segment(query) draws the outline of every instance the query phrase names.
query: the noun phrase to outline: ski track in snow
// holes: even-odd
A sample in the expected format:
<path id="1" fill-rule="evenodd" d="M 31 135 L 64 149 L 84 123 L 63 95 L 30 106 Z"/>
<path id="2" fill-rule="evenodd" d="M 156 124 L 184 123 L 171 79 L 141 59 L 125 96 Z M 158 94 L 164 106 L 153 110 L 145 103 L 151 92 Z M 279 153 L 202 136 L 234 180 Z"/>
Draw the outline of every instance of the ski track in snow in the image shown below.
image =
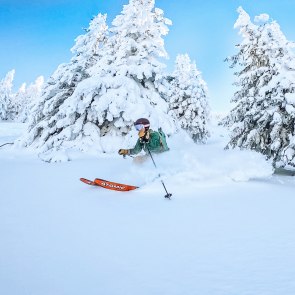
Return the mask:
<path id="1" fill-rule="evenodd" d="M 212 138 L 207 145 L 192 145 L 189 139 L 177 136 L 169 141 L 171 152 L 155 157 L 159 170 L 154 169 L 151 160 L 138 167 L 131 158 L 124 159 L 116 155 L 96 157 L 76 154 L 71 162 L 49 164 L 41 161 L 33 152 L 6 146 L 0 149 L 1 178 L 0 193 L 0 232 L 1 236 L 0 251 L 0 294 L 17 295 L 53 294 L 57 295 L 90 294 L 116 295 L 129 294 L 162 294 L 181 295 L 185 294 L 236 295 L 293 295 L 295 291 L 295 236 L 294 197 L 295 177 L 272 176 L 270 166 L 261 156 L 251 152 L 227 151 L 223 149 L 226 138 L 222 129 L 216 128 Z M 79 181 L 80 176 L 91 179 L 97 177 L 119 182 L 142 186 L 139 190 L 126 193 L 115 192 L 85 185 Z M 22 124 L 0 123 L 0 145 L 19 136 L 24 128 Z M 164 191 L 157 175 L 162 174 L 168 191 L 174 193 L 171 201 L 164 199 Z"/>

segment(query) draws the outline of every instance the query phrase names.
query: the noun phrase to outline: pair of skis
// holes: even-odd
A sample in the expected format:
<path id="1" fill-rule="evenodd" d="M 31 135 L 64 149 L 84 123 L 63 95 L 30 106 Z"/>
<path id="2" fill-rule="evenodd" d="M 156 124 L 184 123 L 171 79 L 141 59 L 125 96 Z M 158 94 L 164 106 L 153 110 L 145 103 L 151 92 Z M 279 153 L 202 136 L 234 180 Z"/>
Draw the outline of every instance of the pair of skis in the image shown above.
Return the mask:
<path id="1" fill-rule="evenodd" d="M 93 181 L 84 178 L 80 178 L 80 182 L 81 180 L 82 182 L 92 186 L 96 186 L 104 188 L 111 190 L 120 191 L 130 191 L 140 188 L 136 186 L 135 186 L 118 183 L 105 180 L 97 178 Z"/>

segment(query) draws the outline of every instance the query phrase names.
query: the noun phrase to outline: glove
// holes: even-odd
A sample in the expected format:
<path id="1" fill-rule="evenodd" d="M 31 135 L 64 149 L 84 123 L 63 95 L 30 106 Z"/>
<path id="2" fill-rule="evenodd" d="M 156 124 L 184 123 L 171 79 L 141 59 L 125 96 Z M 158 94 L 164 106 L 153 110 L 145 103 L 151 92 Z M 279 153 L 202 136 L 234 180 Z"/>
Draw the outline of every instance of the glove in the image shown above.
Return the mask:
<path id="1" fill-rule="evenodd" d="M 139 132 L 138 135 L 140 138 L 144 137 L 146 132 L 145 129 L 146 128 L 142 128 Z"/>
<path id="2" fill-rule="evenodd" d="M 149 142 L 149 132 L 144 129 L 146 128 L 144 128 L 140 130 L 138 134 L 139 137 L 141 142 Z"/>
<path id="3" fill-rule="evenodd" d="M 118 151 L 119 155 L 128 155 L 129 154 L 129 150 L 127 149 L 121 149 Z"/>

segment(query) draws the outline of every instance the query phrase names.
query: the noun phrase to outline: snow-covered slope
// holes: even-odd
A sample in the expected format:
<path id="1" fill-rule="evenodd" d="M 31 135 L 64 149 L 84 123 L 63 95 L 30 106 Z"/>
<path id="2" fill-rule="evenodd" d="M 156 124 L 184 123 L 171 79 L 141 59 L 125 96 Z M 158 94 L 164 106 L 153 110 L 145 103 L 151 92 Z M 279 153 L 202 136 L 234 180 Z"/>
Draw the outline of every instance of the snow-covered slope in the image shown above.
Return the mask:
<path id="1" fill-rule="evenodd" d="M 0 232 L 1 236 L 0 251 L 0 294 L 33 295 L 48 294 L 61 295 L 88 294 L 119 295 L 182 294 L 239 295 L 254 294 L 293 295 L 295 291 L 295 238 L 294 195 L 295 179 L 291 177 L 273 176 L 270 164 L 266 163 L 260 155 L 248 152 L 222 150 L 227 139 L 224 130 L 215 127 L 208 145 L 194 145 L 185 135 L 178 135 L 168 141 L 171 151 L 155 158 L 169 192 L 174 193 L 171 201 L 164 199 L 164 192 L 151 161 L 136 166 L 131 158 L 123 159 L 116 155 L 96 157 L 78 154 L 72 155 L 72 162 L 46 164 L 30 151 L 17 149 L 7 146 L 0 148 Z M 141 186 L 139 190 L 127 193 L 115 192 L 88 186 L 79 181 L 80 177 L 93 178 L 98 177 Z M 19 136 L 24 128 L 21 124 L 0 123 L 0 145 Z"/>

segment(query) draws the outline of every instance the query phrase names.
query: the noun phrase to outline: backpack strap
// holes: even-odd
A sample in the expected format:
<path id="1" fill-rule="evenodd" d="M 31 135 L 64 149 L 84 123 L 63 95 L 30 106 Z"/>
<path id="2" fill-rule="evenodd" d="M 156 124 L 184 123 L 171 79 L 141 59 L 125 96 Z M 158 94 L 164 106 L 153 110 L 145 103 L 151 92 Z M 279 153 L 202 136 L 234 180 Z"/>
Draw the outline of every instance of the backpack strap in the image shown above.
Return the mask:
<path id="1" fill-rule="evenodd" d="M 161 126 L 159 129 L 158 127 L 158 133 L 161 147 L 163 148 L 161 149 L 164 149 L 164 145 L 162 139 L 162 131 Z"/>

